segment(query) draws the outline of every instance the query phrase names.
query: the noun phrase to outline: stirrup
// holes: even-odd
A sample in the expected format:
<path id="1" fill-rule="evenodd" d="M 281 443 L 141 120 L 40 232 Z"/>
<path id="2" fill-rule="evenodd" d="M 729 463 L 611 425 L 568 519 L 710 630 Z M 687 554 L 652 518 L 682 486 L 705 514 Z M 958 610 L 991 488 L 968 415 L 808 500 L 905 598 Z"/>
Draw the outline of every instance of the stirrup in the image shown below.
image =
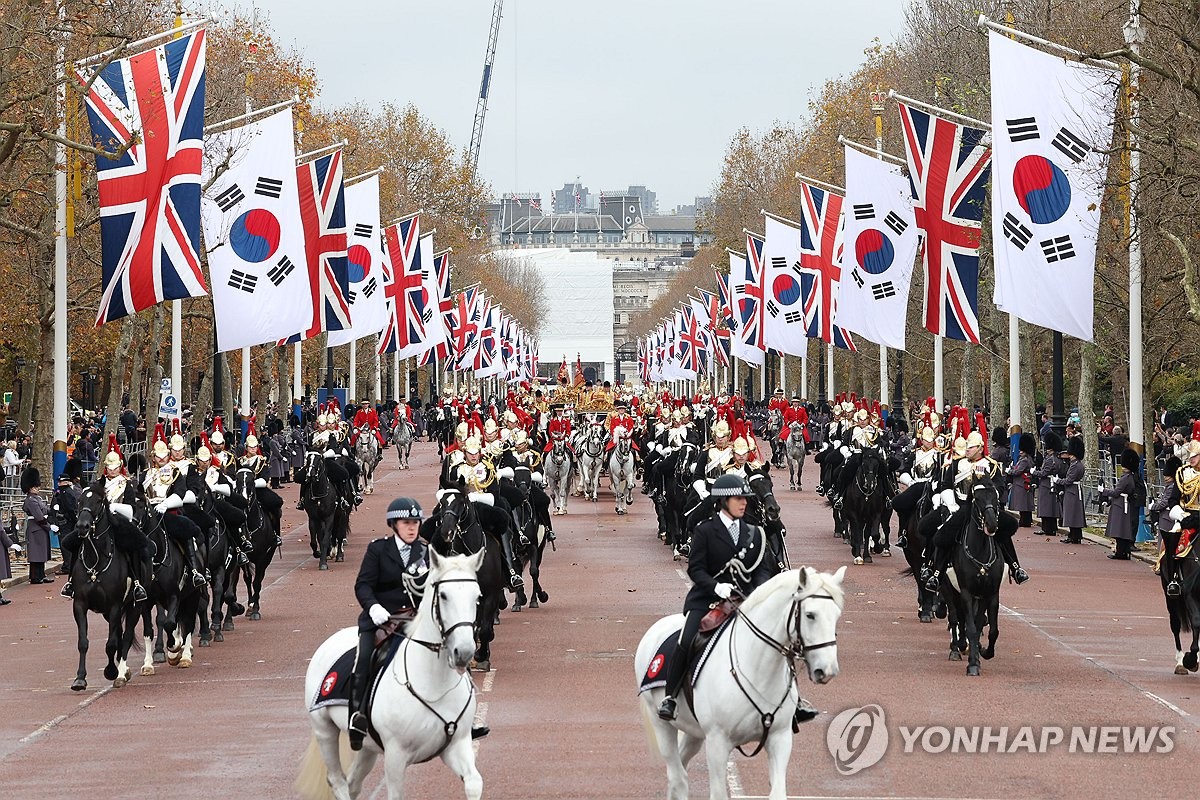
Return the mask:
<path id="1" fill-rule="evenodd" d="M 556 540 L 556 536 L 552 528 L 547 528 L 545 533 L 545 537 L 546 541 L 552 542 Z"/>
<path id="2" fill-rule="evenodd" d="M 203 586 L 207 583 L 205 576 L 197 570 L 193 569 L 191 572 L 192 585 L 198 587 Z"/>
<path id="3" fill-rule="evenodd" d="M 509 583 L 512 589 L 521 589 L 525 586 L 522 577 L 514 570 L 510 570 L 510 574 Z"/>
<path id="4" fill-rule="evenodd" d="M 1015 583 L 1019 585 L 1029 580 L 1030 576 L 1028 574 L 1017 562 L 1014 562 L 1009 565 L 1011 575 Z"/>
<path id="5" fill-rule="evenodd" d="M 73 598 L 73 588 L 71 580 L 68 580 L 62 587 L 60 591 L 60 595 L 67 598 Z"/>
<path id="6" fill-rule="evenodd" d="M 243 549 L 237 549 L 237 555 L 238 553 L 237 559 L 239 566 L 245 565 L 249 563 L 249 559 L 246 553 Z"/>
<path id="7" fill-rule="evenodd" d="M 907 538 L 905 534 L 901 534 L 896 541 L 896 546 L 901 549 L 906 549 L 907 545 Z"/>
<path id="8" fill-rule="evenodd" d="M 1173 579 L 1167 584 L 1166 591 L 1166 596 L 1176 597 L 1181 595 L 1181 585 L 1178 580 Z"/>
<path id="9" fill-rule="evenodd" d="M 931 592 L 935 592 L 939 591 L 940 570 L 934 570 L 925 583 L 925 589 Z"/>
<path id="10" fill-rule="evenodd" d="M 133 593 L 133 598 L 135 603 L 140 602 L 144 602 L 148 600 L 148 596 L 144 588 L 139 581 L 135 580 L 132 587 Z M 64 587 L 65 590 L 68 587 Z"/>

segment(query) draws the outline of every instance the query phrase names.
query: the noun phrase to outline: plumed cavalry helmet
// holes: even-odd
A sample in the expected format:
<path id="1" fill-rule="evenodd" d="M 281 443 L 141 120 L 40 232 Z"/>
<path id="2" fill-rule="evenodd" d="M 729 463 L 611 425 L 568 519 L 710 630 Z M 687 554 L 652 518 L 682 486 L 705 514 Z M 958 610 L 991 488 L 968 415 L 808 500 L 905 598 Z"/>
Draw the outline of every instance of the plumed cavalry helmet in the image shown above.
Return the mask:
<path id="1" fill-rule="evenodd" d="M 716 478 L 710 495 L 715 498 L 736 497 L 747 497 L 753 494 L 746 480 L 740 475 L 733 473 L 728 473 Z"/>
<path id="2" fill-rule="evenodd" d="M 971 431 L 966 438 L 966 448 L 974 448 L 983 447 L 984 441 L 983 437 L 979 431 Z"/>
<path id="3" fill-rule="evenodd" d="M 389 524 L 395 520 L 407 520 L 409 519 L 419 521 L 423 519 L 423 513 L 420 505 L 415 499 L 407 497 L 400 497 L 391 501 L 386 512 L 386 520 Z"/>
<path id="4" fill-rule="evenodd" d="M 712 433 L 715 438 L 728 438 L 731 434 L 731 428 L 728 422 L 722 419 L 717 421 L 712 428 Z"/>

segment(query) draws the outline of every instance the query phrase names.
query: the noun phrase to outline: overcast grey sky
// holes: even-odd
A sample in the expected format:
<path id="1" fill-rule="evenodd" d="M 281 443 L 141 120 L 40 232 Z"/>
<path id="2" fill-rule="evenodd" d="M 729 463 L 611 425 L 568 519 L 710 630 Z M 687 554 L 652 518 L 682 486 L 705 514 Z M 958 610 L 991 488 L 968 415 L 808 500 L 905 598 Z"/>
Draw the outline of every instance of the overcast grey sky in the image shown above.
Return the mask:
<path id="1" fill-rule="evenodd" d="M 800 120 L 814 92 L 826 79 L 854 70 L 875 37 L 890 43 L 901 29 L 907 0 L 615 0 L 505 0 L 479 170 L 497 192 L 549 192 L 578 176 L 592 192 L 642 183 L 658 193 L 660 211 L 712 192 L 728 140 L 740 126 L 762 131 L 777 120 Z M 492 0 L 340 0 L 254 0 L 283 43 L 296 45 L 319 72 L 324 106 L 352 101 L 413 103 L 461 148 L 469 143 L 493 4 Z M 249 8 L 247 0 L 225 0 Z"/>

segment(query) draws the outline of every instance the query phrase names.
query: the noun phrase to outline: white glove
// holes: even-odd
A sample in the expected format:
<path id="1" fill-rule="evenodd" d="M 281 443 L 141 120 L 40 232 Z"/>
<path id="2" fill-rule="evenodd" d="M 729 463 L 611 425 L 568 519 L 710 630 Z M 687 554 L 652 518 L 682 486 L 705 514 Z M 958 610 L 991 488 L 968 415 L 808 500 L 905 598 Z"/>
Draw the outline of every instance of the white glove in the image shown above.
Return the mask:
<path id="1" fill-rule="evenodd" d="M 377 603 L 372 605 L 367 611 L 373 623 L 378 626 L 387 622 L 391 614 L 381 605 Z"/>
<path id="2" fill-rule="evenodd" d="M 219 483 L 212 487 L 211 492 L 227 497 L 231 494 L 231 489 L 227 484 Z"/>
<path id="3" fill-rule="evenodd" d="M 133 505 L 122 503 L 111 503 L 110 508 L 113 513 L 123 517 L 128 521 L 132 521 L 133 517 Z"/>
<path id="4" fill-rule="evenodd" d="M 724 583 L 717 583 L 714 588 L 714 592 L 719 598 L 724 600 L 729 599 L 734 588 L 732 584 Z"/>
<path id="5" fill-rule="evenodd" d="M 323 456 L 326 458 L 333 458 L 337 457 L 337 453 L 331 449 L 324 450 Z"/>
<path id="6" fill-rule="evenodd" d="M 847 446 L 839 447 L 839 451 L 844 458 L 848 458 L 850 454 L 850 450 Z"/>
<path id="7" fill-rule="evenodd" d="M 510 467 L 503 467 L 497 471 L 497 477 L 504 479 L 513 479 L 515 474 L 514 469 Z"/>
<path id="8" fill-rule="evenodd" d="M 267 483 L 266 479 L 261 478 L 257 478 L 254 484 L 255 488 L 267 488 Z"/>
<path id="9" fill-rule="evenodd" d="M 14 543 L 8 548 L 13 552 L 18 554 L 24 551 L 22 546 Z"/>
<path id="10" fill-rule="evenodd" d="M 898 477 L 898 482 L 907 485 L 911 485 L 913 481 L 912 475 L 906 472 L 902 474 Z"/>
<path id="11" fill-rule="evenodd" d="M 161 515 L 167 511 L 180 508 L 183 504 L 183 500 L 177 495 L 171 495 L 166 498 L 156 507 L 156 511 Z"/>
<path id="12" fill-rule="evenodd" d="M 532 472 L 531 475 L 531 481 L 536 484 L 541 485 L 544 483 L 544 475 L 540 472 Z"/>
<path id="13" fill-rule="evenodd" d="M 943 489 L 935 499 L 940 499 L 940 506 L 946 508 L 952 513 L 956 512 L 959 508 L 955 494 L 953 489 Z"/>
<path id="14" fill-rule="evenodd" d="M 197 500 L 196 496 L 192 490 L 188 490 L 185 494 L 183 498 L 183 503 L 188 504 L 195 504 Z"/>
<path id="15" fill-rule="evenodd" d="M 53 525 L 50 525 L 50 531 L 56 534 L 59 530 L 59 526 L 55 524 L 51 524 Z"/>
<path id="16" fill-rule="evenodd" d="M 1175 505 L 1170 510 L 1168 514 L 1169 518 L 1177 522 L 1181 522 L 1186 518 L 1186 513 L 1180 505 Z"/>
<path id="17" fill-rule="evenodd" d="M 693 488 L 702 499 L 706 499 L 710 493 L 707 487 L 707 482 L 703 479 L 698 479 L 693 484 Z"/>
<path id="18" fill-rule="evenodd" d="M 489 506 L 494 506 L 494 498 L 492 494 L 487 492 L 472 492 L 468 494 L 468 499 L 472 502 L 482 503 Z"/>
<path id="19" fill-rule="evenodd" d="M 1052 488 L 1059 482 L 1059 477 L 1056 475 L 1052 475 L 1050 479 L 1050 484 Z"/>

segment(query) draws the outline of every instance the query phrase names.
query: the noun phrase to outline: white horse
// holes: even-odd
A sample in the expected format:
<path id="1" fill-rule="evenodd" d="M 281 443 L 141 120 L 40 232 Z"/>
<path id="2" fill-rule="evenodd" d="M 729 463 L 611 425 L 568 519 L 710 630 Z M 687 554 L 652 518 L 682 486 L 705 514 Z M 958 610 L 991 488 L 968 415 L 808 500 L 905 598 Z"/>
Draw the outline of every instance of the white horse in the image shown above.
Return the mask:
<path id="1" fill-rule="evenodd" d="M 597 424 L 591 424 L 577 449 L 581 487 L 584 497 L 594 502 L 598 501 L 599 482 L 601 469 L 604 463 L 605 447 L 605 431 L 603 427 Z"/>
<path id="2" fill-rule="evenodd" d="M 789 489 L 803 491 L 802 476 L 806 454 L 806 443 L 804 437 L 804 425 L 798 421 L 794 421 L 789 424 L 789 435 L 785 445 L 785 454 L 789 470 L 790 478 Z"/>
<path id="3" fill-rule="evenodd" d="M 566 445 L 565 439 L 559 439 L 554 441 L 551 451 L 546 455 L 543 462 L 545 485 L 545 491 L 554 506 L 556 515 L 563 515 L 567 513 L 567 505 L 570 492 L 570 480 L 574 468 L 574 464 L 571 452 Z"/>
<path id="4" fill-rule="evenodd" d="M 476 651 L 474 625 L 480 592 L 476 574 L 483 561 L 483 550 L 472 556 L 439 556 L 430 548 L 430 570 L 416 619 L 407 626 L 406 637 L 376 686 L 370 720 L 384 748 L 368 736 L 346 775 L 341 764 L 340 741 L 349 719 L 346 705 L 329 705 L 310 710 L 313 737 L 294 787 L 303 798 L 356 799 L 379 754 L 383 752 L 389 800 L 403 798 L 406 767 L 438 757 L 463 780 L 467 800 L 479 800 L 484 784 L 476 766 L 470 734 L 475 715 L 477 696 L 467 668 Z M 319 646 L 308 667 L 305 684 L 305 702 L 311 706 L 328 671 L 342 654 L 356 646 L 358 632 L 353 627 L 340 630 Z"/>
<path id="5" fill-rule="evenodd" d="M 363 426 L 357 429 L 355 450 L 354 457 L 359 467 L 360 479 L 364 493 L 373 494 L 373 473 L 380 460 L 380 449 L 379 442 L 374 433 L 368 426 Z"/>
<path id="6" fill-rule="evenodd" d="M 824 685 L 839 674 L 835 629 L 844 604 L 844 566 L 832 575 L 807 567 L 780 573 L 751 593 L 712 650 L 707 663 L 694 686 L 693 707 L 680 697 L 677 718 L 667 722 L 656 715 L 665 690 L 658 688 L 641 693 L 642 713 L 668 769 L 668 800 L 685 800 L 688 793 L 686 766 L 702 747 L 706 749 L 711 800 L 728 800 L 727 765 L 732 749 L 749 744 L 767 751 L 770 776 L 770 800 L 786 800 L 786 773 L 793 742 L 791 722 L 799 699 L 794 658 L 804 660 L 810 681 Z M 642 638 L 635 656 L 635 679 L 640 683 L 661 642 L 682 628 L 683 616 L 678 614 L 658 620 Z"/>
<path id="7" fill-rule="evenodd" d="M 393 442 L 397 449 L 401 470 L 409 469 L 409 462 L 414 436 L 413 426 L 404 416 L 400 416 L 393 431 Z"/>
<path id="8" fill-rule="evenodd" d="M 612 449 L 608 464 L 611 489 L 615 496 L 615 509 L 618 516 L 626 513 L 625 506 L 633 504 L 633 487 L 635 480 L 635 461 L 630 439 L 623 426 L 617 426 L 612 433 L 616 443 Z"/>

